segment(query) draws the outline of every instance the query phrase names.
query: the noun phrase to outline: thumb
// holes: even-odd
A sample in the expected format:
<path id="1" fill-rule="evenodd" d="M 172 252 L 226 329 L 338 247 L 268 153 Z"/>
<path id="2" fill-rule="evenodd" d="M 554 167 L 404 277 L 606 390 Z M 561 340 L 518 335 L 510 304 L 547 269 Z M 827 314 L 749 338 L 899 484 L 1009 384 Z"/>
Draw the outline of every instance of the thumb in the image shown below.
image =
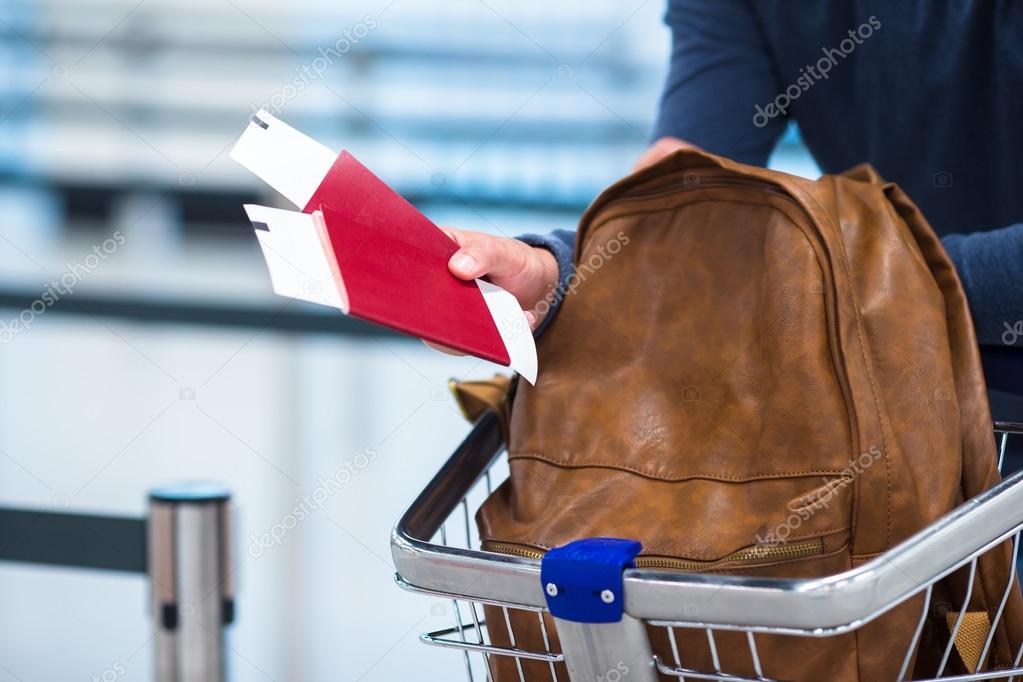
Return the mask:
<path id="1" fill-rule="evenodd" d="M 463 231 L 446 228 L 445 232 L 454 239 L 459 246 L 459 250 L 449 260 L 449 268 L 453 274 L 462 279 L 474 279 L 485 275 L 493 279 L 500 280 L 515 277 L 523 272 L 526 267 L 530 247 L 515 240 L 474 232 Z"/>

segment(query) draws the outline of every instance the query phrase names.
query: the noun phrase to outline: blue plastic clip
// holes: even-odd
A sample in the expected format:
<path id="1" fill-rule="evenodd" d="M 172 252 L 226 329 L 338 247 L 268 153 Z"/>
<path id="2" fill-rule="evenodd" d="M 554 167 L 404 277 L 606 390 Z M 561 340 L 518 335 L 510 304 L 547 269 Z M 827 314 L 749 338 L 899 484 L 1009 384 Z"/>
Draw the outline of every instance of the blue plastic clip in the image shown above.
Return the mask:
<path id="1" fill-rule="evenodd" d="M 541 580 L 550 613 L 559 619 L 587 623 L 607 623 L 620 621 L 622 616 L 623 570 L 633 565 L 634 558 L 641 550 L 641 542 L 615 538 L 591 538 L 575 541 L 549 551 L 544 555 L 541 565 Z"/>

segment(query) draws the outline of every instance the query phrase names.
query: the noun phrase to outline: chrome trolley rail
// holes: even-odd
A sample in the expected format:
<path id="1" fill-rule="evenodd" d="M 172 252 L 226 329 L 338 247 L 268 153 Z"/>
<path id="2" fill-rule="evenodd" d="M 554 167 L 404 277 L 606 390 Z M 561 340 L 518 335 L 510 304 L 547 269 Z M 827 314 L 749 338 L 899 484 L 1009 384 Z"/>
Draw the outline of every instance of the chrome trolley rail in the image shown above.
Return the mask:
<path id="1" fill-rule="evenodd" d="M 999 622 L 1013 582 L 1023 520 L 1023 471 L 1017 472 L 993 488 L 967 502 L 881 556 L 840 574 L 814 579 L 770 579 L 626 568 L 622 582 L 624 614 L 620 622 L 591 624 L 554 618 L 562 651 L 552 651 L 542 613 L 548 610 L 538 560 L 479 551 L 469 500 L 482 500 L 493 488 L 492 467 L 502 464 L 503 443 L 496 418 L 489 412 L 479 419 L 471 432 L 395 526 L 391 541 L 397 583 L 406 590 L 452 599 L 454 619 L 451 628 L 421 635 L 423 643 L 462 651 L 468 679 L 491 679 L 492 657 L 513 657 L 520 680 L 525 680 L 522 660 L 546 661 L 550 680 L 565 679 L 556 664 L 564 662 L 571 682 L 654 681 L 660 675 L 676 679 L 764 682 L 775 680 L 762 666 L 755 639 L 758 633 L 821 638 L 854 631 L 914 596 L 924 595 L 922 612 L 897 680 L 905 680 L 931 603 L 933 584 L 954 571 L 967 566 L 971 580 L 980 556 L 1004 541 L 1012 541 L 1013 569 L 991 623 Z M 972 674 L 953 675 L 945 670 L 966 610 L 966 604 L 949 606 L 958 613 L 941 663 L 930 679 L 979 680 L 1023 678 L 1023 649 L 1016 653 L 1012 670 L 980 671 L 994 638 L 992 626 Z M 721 670 L 715 639 L 716 631 L 743 631 L 755 677 Z M 714 670 L 688 669 L 674 635 L 678 628 L 705 630 Z M 509 610 L 536 612 L 546 650 L 516 648 Z M 490 644 L 480 606 L 499 606 L 511 637 L 511 647 Z M 645 624 L 666 630 L 674 661 L 659 660 L 651 653 Z M 1023 433 L 1023 424 L 997 423 L 1000 469 L 1010 435 Z"/>

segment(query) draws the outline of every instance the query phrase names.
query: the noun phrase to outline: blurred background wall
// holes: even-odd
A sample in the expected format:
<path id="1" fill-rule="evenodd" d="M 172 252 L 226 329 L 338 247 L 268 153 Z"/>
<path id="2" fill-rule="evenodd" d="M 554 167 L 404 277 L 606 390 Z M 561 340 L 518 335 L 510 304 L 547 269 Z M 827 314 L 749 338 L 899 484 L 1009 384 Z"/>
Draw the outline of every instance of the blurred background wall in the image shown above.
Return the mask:
<path id="1" fill-rule="evenodd" d="M 440 356 L 420 344 L 332 318 L 335 313 L 275 298 L 240 204 L 281 202 L 226 155 L 251 112 L 262 106 L 334 148 L 347 148 L 438 223 L 508 235 L 570 227 L 600 189 L 623 175 L 648 142 L 669 48 L 660 1 L 418 0 L 0 0 L 0 446 L 0 505 L 142 515 L 148 487 L 179 479 L 214 479 L 232 488 L 237 509 L 238 620 L 229 635 L 230 669 L 234 680 L 447 680 L 461 674 L 461 657 L 418 645 L 418 632 L 448 624 L 449 606 L 396 589 L 388 546 L 389 528 L 467 430 L 446 393 L 447 378 L 490 374 L 496 368 L 472 359 Z M 0 563 L 0 680 L 151 680 L 152 640 L 143 578 Z M 361 452 L 372 456 L 326 503 L 270 544 L 259 540 Z M 811 176 L 817 171 L 791 130 L 775 154 L 773 165 Z"/>

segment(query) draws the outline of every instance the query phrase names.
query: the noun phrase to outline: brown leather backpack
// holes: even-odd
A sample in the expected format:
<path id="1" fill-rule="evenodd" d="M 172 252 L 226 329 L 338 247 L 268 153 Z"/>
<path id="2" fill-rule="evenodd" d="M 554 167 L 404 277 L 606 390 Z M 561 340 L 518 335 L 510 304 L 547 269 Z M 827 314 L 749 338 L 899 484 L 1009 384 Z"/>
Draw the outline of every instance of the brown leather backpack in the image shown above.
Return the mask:
<path id="1" fill-rule="evenodd" d="M 813 181 L 684 150 L 609 187 L 581 218 L 575 253 L 576 272 L 556 318 L 539 341 L 540 373 L 535 387 L 519 383 L 511 408 L 509 435 L 510 478 L 482 505 L 477 518 L 485 550 L 532 556 L 582 537 L 611 536 L 642 541 L 638 566 L 768 577 L 813 577 L 838 573 L 875 557 L 999 480 L 991 422 L 976 342 L 964 293 L 951 263 L 921 213 L 896 186 L 883 183 L 869 166 Z M 855 632 L 831 638 L 757 637 L 765 674 L 787 680 L 895 680 L 923 605 L 919 595 Z M 983 636 L 1009 576 L 1009 548 L 981 560 L 968 615 L 979 617 Z M 1023 605 L 1017 585 L 982 670 L 1010 666 L 1023 634 Z M 936 611 L 927 623 L 915 663 L 924 676 L 933 676 L 950 631 L 945 613 Z M 717 641 L 724 671 L 754 675 L 744 641 L 731 647 L 724 631 Z M 706 639 L 699 631 L 679 642 L 689 668 L 713 670 Z M 938 583 L 933 602 L 960 605 L 967 581 L 963 570 Z M 543 647 L 535 616 L 515 625 L 519 648 Z M 490 636 L 496 644 L 509 643 L 502 616 L 489 613 Z M 519 679 L 513 662 L 493 660 L 496 679 Z M 527 679 L 549 679 L 548 665 L 523 660 Z M 672 661 L 662 630 L 650 629 L 654 652 Z M 976 664 L 964 646 L 957 646 L 959 671 Z"/>

